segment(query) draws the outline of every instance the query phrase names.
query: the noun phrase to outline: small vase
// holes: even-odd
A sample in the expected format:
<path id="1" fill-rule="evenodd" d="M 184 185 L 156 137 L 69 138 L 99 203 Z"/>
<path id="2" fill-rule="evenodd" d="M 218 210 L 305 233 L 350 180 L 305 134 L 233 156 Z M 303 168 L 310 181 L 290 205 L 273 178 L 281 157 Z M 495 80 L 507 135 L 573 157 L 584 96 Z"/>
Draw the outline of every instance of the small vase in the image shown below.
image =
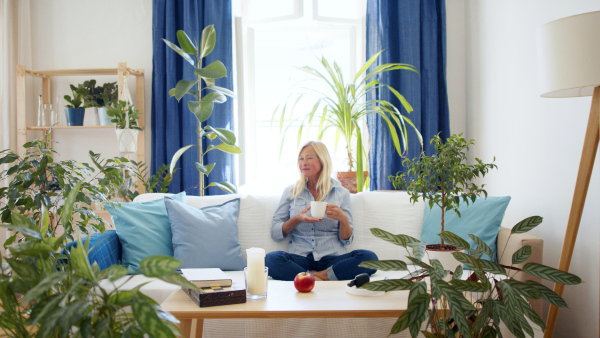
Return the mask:
<path id="1" fill-rule="evenodd" d="M 65 108 L 65 112 L 67 124 L 67 126 L 83 126 L 83 124 L 85 113 L 85 109 L 83 108 Z"/>
<path id="2" fill-rule="evenodd" d="M 108 108 L 106 107 L 99 107 L 98 109 L 99 125 L 104 126 L 113 126 L 116 124 L 111 122 L 112 119 L 107 113 Z"/>

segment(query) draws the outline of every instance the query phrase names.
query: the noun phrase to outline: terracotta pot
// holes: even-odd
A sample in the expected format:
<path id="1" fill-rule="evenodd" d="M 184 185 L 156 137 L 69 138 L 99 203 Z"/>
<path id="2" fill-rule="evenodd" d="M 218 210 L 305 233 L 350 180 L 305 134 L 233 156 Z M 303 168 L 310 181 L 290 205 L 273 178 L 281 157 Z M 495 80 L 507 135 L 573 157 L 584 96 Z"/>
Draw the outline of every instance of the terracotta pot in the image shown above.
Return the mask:
<path id="1" fill-rule="evenodd" d="M 337 175 L 337 179 L 341 182 L 342 186 L 349 190 L 350 193 L 357 193 L 357 186 L 356 171 L 352 171 L 350 172 L 338 172 Z M 368 172 L 364 170 L 363 175 L 364 173 L 364 180 L 366 180 L 368 176 Z"/>

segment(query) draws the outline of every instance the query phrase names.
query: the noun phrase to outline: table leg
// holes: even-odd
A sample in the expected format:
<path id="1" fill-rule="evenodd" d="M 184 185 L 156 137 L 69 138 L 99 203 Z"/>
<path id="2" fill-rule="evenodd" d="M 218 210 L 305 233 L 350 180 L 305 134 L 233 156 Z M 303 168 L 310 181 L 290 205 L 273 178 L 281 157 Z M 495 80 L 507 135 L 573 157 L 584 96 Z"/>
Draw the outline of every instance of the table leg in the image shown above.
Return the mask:
<path id="1" fill-rule="evenodd" d="M 195 337 L 197 338 L 201 338 L 203 335 L 203 324 L 204 320 L 203 318 L 199 318 L 195 320 L 197 321 L 196 325 L 196 332 Z"/>
<path id="2" fill-rule="evenodd" d="M 190 337 L 192 324 L 192 319 L 179 319 L 180 323 L 178 325 L 181 331 L 183 337 L 187 338 Z"/>

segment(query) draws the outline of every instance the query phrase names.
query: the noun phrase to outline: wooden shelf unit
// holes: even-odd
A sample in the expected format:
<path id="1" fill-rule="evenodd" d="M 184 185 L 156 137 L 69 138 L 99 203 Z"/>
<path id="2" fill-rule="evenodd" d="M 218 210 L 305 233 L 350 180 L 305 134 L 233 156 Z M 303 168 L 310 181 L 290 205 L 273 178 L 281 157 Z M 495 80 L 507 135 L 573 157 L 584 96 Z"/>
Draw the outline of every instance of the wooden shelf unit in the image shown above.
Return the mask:
<path id="1" fill-rule="evenodd" d="M 82 76 L 117 75 L 118 100 L 121 99 L 124 86 L 124 77 L 128 74 L 135 77 L 135 89 L 136 97 L 135 108 L 142 113 L 138 120 L 138 125 L 142 129 L 139 133 L 137 146 L 136 161 L 145 161 L 144 113 L 145 109 L 145 99 L 144 94 L 145 90 L 144 69 L 133 69 L 128 67 L 126 62 L 120 62 L 117 68 L 102 68 L 68 69 L 28 70 L 22 65 L 17 65 L 16 89 L 17 103 L 17 114 L 16 118 L 17 126 L 17 142 L 18 152 L 21 156 L 26 150 L 22 147 L 27 141 L 27 131 L 43 131 L 52 135 L 56 130 L 73 129 L 114 129 L 114 126 L 40 126 L 27 126 L 26 85 L 26 76 L 41 78 L 42 84 L 42 98 L 43 104 L 52 104 L 51 78 L 59 76 Z M 138 190 L 143 188 L 143 184 L 138 184 Z"/>

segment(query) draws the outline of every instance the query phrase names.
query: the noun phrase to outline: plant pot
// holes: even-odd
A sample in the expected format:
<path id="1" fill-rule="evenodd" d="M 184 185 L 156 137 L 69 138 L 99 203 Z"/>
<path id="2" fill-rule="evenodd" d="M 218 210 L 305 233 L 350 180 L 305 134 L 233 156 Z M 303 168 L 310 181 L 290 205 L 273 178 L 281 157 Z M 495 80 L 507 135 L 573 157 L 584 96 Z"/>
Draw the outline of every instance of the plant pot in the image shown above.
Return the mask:
<path id="1" fill-rule="evenodd" d="M 455 248 L 454 246 L 449 245 L 445 244 L 445 249 L 441 249 L 439 244 L 431 244 L 426 246 L 426 254 L 429 260 L 436 259 L 441 263 L 445 270 L 455 271 L 457 266 L 463 264 L 457 260 L 451 253 L 458 252 L 464 252 L 464 250 Z M 452 275 L 448 274 L 444 280 L 449 282 L 452 278 Z"/>
<path id="2" fill-rule="evenodd" d="M 352 171 L 348 172 L 337 172 L 337 178 L 340 182 L 344 188 L 348 189 L 350 193 L 357 193 L 357 175 L 356 171 Z M 364 176 L 364 180 L 366 180 L 368 176 L 368 172 L 364 170 L 363 174 Z"/>
<path id="3" fill-rule="evenodd" d="M 85 109 L 83 108 L 64 108 L 65 110 L 66 119 L 67 123 L 67 126 L 83 126 L 83 124 L 85 113 Z"/>
<path id="4" fill-rule="evenodd" d="M 111 122 L 112 118 L 113 117 L 108 116 L 107 112 L 108 108 L 106 107 L 99 107 L 98 110 L 99 125 L 104 126 L 113 126 L 116 124 Z"/>
<path id="5" fill-rule="evenodd" d="M 133 153 L 137 151 L 137 142 L 139 130 L 135 129 L 115 129 L 116 134 L 117 136 L 117 140 L 119 144 L 119 152 L 124 153 Z"/>

